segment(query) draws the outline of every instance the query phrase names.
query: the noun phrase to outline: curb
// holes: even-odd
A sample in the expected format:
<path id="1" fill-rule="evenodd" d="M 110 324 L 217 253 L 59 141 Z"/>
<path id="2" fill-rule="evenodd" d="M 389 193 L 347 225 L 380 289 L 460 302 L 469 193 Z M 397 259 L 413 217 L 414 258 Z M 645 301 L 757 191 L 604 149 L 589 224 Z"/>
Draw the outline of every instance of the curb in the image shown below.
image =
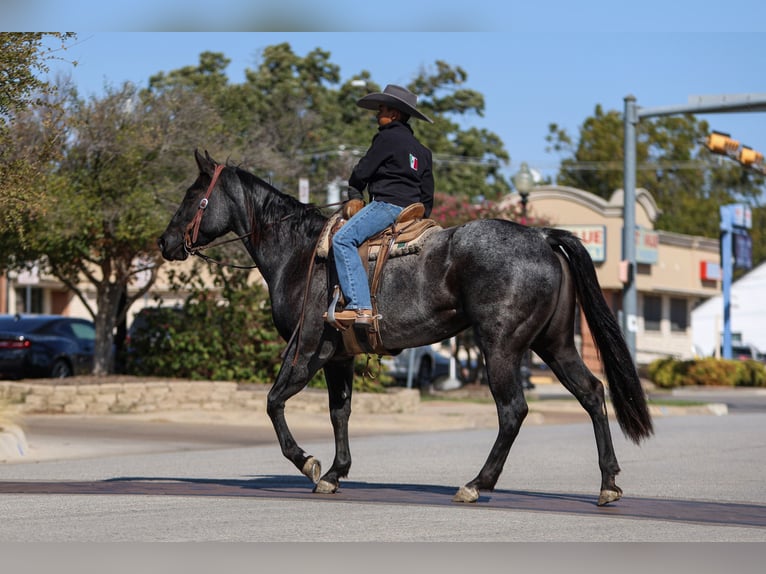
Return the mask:
<path id="1" fill-rule="evenodd" d="M 24 456 L 28 451 L 28 445 L 25 433 L 19 426 L 14 424 L 2 423 L 0 426 L 0 462 L 19 459 Z"/>

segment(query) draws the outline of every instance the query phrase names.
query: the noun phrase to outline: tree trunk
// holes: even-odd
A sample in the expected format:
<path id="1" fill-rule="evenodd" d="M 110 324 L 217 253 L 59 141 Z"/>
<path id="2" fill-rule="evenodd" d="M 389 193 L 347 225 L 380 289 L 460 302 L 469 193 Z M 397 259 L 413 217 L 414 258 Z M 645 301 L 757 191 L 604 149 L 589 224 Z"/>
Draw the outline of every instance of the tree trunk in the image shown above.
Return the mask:
<path id="1" fill-rule="evenodd" d="M 114 334 L 120 309 L 120 303 L 126 288 L 122 285 L 103 281 L 97 285 L 97 312 L 95 318 L 95 325 L 96 337 L 94 353 L 93 375 L 106 375 L 112 373 L 114 358 Z"/>

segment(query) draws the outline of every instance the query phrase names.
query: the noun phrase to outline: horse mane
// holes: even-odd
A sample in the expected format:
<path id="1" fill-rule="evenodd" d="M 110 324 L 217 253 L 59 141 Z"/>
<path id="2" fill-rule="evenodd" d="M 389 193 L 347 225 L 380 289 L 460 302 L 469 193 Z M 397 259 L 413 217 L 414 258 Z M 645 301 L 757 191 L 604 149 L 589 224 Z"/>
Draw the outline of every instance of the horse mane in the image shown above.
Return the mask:
<path id="1" fill-rule="evenodd" d="M 234 169 L 247 193 L 250 216 L 252 223 L 257 219 L 263 224 L 278 226 L 281 221 L 289 220 L 291 226 L 296 228 L 296 233 L 310 237 L 318 233 L 328 218 L 320 212 L 320 208 L 313 204 L 304 204 L 297 199 L 281 191 L 271 184 L 252 173 L 236 165 L 228 165 Z M 257 229 L 259 226 L 252 225 L 251 229 Z"/>

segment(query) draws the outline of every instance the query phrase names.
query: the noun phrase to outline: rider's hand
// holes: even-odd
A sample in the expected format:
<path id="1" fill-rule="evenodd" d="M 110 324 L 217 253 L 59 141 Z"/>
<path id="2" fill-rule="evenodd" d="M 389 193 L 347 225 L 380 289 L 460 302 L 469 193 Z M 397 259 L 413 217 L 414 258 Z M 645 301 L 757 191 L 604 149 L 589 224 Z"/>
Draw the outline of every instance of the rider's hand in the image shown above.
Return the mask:
<path id="1" fill-rule="evenodd" d="M 344 203 L 342 209 L 342 217 L 347 220 L 351 218 L 355 214 L 362 209 L 365 205 L 363 199 L 351 199 Z"/>

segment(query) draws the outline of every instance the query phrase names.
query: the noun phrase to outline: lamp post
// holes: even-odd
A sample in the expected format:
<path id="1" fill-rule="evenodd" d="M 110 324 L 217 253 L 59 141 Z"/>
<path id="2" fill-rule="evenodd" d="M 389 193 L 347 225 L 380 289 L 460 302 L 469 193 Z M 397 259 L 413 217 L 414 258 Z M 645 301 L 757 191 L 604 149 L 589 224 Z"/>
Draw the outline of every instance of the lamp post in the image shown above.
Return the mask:
<path id="1" fill-rule="evenodd" d="M 522 208 L 521 218 L 521 222 L 523 225 L 527 225 L 527 209 L 528 197 L 534 186 L 534 179 L 531 170 L 526 162 L 522 162 L 519 171 L 514 175 L 512 179 L 514 186 L 520 195 Z"/>
<path id="2" fill-rule="evenodd" d="M 521 225 L 527 225 L 527 209 L 528 197 L 534 186 L 534 178 L 530 169 L 526 162 L 522 162 L 519 170 L 512 178 L 513 184 L 521 198 L 522 211 L 521 214 Z M 536 387 L 530 380 L 531 370 L 531 351 L 527 348 L 522 357 L 521 367 L 520 371 L 523 390 L 530 390 Z"/>

